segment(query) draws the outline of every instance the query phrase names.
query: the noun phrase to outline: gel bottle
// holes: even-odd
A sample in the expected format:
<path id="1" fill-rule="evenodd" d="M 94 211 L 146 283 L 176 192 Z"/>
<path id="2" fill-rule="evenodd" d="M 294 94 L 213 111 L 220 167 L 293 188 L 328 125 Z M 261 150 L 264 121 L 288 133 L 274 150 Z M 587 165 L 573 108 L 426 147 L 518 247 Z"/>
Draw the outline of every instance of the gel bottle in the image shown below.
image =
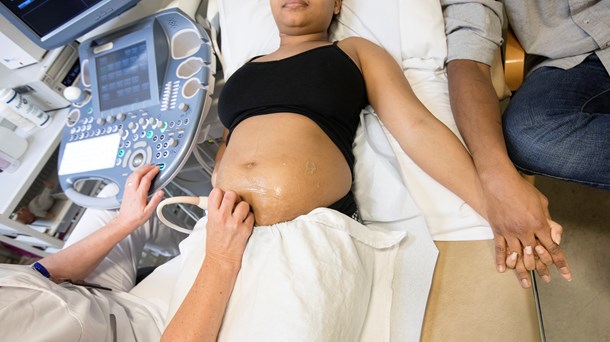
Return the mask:
<path id="1" fill-rule="evenodd" d="M 51 121 L 51 117 L 29 101 L 27 98 L 17 93 L 12 88 L 0 89 L 0 101 L 4 103 L 13 110 L 35 124 L 40 127 L 47 127 Z"/>

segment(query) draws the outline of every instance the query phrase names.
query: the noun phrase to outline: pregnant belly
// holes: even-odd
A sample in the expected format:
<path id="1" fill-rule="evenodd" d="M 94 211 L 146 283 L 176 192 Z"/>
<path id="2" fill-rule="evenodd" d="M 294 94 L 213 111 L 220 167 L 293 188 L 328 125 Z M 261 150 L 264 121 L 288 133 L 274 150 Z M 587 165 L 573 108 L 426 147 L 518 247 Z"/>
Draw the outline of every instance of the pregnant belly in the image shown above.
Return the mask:
<path id="1" fill-rule="evenodd" d="M 316 208 L 329 206 L 344 196 L 351 187 L 351 172 L 344 157 L 336 146 L 316 124 L 301 115 L 287 114 L 282 120 L 278 120 L 278 114 L 255 117 L 245 120 L 234 130 L 217 170 L 215 186 L 223 190 L 233 190 L 244 200 L 250 204 L 257 225 L 268 225 L 293 219 Z"/>

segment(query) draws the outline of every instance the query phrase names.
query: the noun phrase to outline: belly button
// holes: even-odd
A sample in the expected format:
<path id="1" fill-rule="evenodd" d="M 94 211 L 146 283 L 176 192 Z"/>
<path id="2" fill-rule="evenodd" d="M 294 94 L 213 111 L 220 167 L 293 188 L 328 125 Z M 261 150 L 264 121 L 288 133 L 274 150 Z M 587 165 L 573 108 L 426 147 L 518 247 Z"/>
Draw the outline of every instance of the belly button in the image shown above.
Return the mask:
<path id="1" fill-rule="evenodd" d="M 249 162 L 245 164 L 245 166 L 247 169 L 251 169 L 255 167 L 256 165 L 256 163 L 254 162 Z"/>

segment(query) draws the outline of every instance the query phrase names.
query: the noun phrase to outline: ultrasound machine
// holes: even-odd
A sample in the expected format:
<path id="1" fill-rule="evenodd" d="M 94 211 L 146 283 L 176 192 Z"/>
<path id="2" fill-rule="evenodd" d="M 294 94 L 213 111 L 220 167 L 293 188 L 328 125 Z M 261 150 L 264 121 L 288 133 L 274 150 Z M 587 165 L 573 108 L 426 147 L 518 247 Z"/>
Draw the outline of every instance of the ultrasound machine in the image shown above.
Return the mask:
<path id="1" fill-rule="evenodd" d="M 147 163 L 157 164 L 161 170 L 150 189 L 151 193 L 166 186 L 183 167 L 196 145 L 202 129 L 202 124 L 211 106 L 216 66 L 210 39 L 205 30 L 190 17 L 178 8 L 169 8 L 152 14 L 137 21 L 84 40 L 80 44 L 78 52 L 79 58 L 80 80 L 64 90 L 64 96 L 71 102 L 62 135 L 58 161 L 59 181 L 67 197 L 75 203 L 84 207 L 110 209 L 120 207 L 125 179 L 138 167 Z M 1 0 L 0 12 L 42 48 L 52 48 L 69 43 L 136 4 L 138 0 L 86 0 L 72 1 Z M 101 180 L 118 184 L 119 192 L 111 197 L 95 197 L 79 192 L 77 183 L 87 180 Z"/>

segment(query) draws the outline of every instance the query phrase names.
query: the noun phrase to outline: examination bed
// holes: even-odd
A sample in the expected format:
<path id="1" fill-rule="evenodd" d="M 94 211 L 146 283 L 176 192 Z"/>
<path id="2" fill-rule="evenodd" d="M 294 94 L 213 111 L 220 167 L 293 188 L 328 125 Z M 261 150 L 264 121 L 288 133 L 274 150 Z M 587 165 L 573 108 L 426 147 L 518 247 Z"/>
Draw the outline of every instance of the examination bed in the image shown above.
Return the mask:
<path id="1" fill-rule="evenodd" d="M 301 230 L 293 236 L 285 235 L 280 246 L 271 242 L 280 232 L 255 230 L 244 258 L 244 263 L 225 316 L 219 340 L 336 341 L 450 341 L 483 340 L 487 341 L 540 340 L 540 329 L 533 291 L 521 289 L 512 272 L 496 273 L 491 229 L 485 220 L 460 199 L 428 176 L 406 156 L 369 107 L 363 110 L 354 148 L 356 158 L 354 192 L 367 230 L 356 229 L 323 209 L 316 209 L 313 218 L 304 218 L 285 230 Z M 331 28 L 332 41 L 354 35 L 365 37 L 387 49 L 402 67 L 416 94 L 431 112 L 459 136 L 450 108 L 444 63 L 447 53 L 442 12 L 438 1 L 400 0 L 345 0 L 337 24 Z M 267 0 L 219 0 L 212 3 L 208 18 L 216 15 L 212 31 L 219 32 L 217 57 L 222 66 L 225 79 L 250 58 L 273 51 L 280 42 Z M 192 284 L 202 259 L 205 234 L 203 219 L 181 246 L 181 255 L 158 269 L 132 291 L 148 299 L 172 315 Z M 314 263 L 325 271 L 311 270 L 310 277 L 318 282 L 310 289 L 299 288 L 309 279 L 291 278 L 288 263 L 301 263 L 300 257 L 319 261 Z M 265 258 L 252 242 L 286 256 L 263 267 L 252 260 Z M 355 245 L 348 255 L 332 255 L 332 243 Z M 305 228 L 313 220 L 323 225 L 327 222 L 337 223 L 333 229 L 309 230 Z M 318 260 L 330 255 L 341 261 L 331 266 Z M 336 276 L 337 266 L 343 266 L 352 273 Z M 158 287 L 167 287 L 165 298 L 151 294 L 161 292 Z M 270 267 L 282 274 L 270 274 Z"/>

